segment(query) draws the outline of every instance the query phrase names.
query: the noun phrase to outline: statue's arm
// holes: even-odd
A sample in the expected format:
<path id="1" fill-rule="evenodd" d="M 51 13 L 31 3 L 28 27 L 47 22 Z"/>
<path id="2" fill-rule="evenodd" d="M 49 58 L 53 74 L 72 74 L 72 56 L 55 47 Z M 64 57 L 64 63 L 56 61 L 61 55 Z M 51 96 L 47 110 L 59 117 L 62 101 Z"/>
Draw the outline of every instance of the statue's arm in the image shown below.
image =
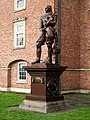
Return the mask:
<path id="1" fill-rule="evenodd" d="M 57 15 L 54 15 L 53 18 L 53 20 L 51 20 L 50 19 L 49 24 L 55 26 L 57 21 Z"/>
<path id="2" fill-rule="evenodd" d="M 43 32 L 44 30 L 44 28 L 42 16 L 40 18 L 40 31 Z"/>

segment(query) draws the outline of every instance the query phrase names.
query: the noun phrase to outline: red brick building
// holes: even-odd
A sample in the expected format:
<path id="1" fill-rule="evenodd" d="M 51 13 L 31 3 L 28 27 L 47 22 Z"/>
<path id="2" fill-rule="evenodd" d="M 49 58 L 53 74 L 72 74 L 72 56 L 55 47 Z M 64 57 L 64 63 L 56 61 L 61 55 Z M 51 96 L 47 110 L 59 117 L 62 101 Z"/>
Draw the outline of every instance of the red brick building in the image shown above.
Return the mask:
<path id="1" fill-rule="evenodd" d="M 53 9 L 53 11 L 58 12 L 58 25 L 60 29 L 61 27 L 61 33 L 58 29 L 58 35 L 62 34 L 61 35 L 60 42 L 61 55 L 60 56 L 60 64 L 64 66 L 68 66 L 68 69 L 62 74 L 61 79 L 61 88 L 62 92 L 82 92 L 89 93 L 90 91 L 90 41 L 89 43 L 90 35 L 90 0 L 0 0 L 0 90 L 3 91 L 7 91 L 24 92 L 28 93 L 30 92 L 31 82 L 31 78 L 21 66 L 30 65 L 33 60 L 35 60 L 35 43 L 40 33 L 39 30 L 39 20 L 40 16 L 44 14 L 44 9 L 47 4 L 48 4 L 52 5 Z M 47 51 L 47 47 L 43 45 L 42 50 L 42 59 L 43 61 L 46 57 Z"/>

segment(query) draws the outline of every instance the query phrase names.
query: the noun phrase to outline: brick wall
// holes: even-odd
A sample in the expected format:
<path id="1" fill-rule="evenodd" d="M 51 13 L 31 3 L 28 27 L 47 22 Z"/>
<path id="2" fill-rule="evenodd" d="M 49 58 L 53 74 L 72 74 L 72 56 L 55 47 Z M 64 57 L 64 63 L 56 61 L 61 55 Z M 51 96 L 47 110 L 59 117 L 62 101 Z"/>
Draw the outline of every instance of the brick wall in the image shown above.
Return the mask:
<path id="1" fill-rule="evenodd" d="M 90 1 L 88 0 L 83 0 L 83 1 L 81 0 L 80 5 L 81 3 L 80 12 L 80 17 L 81 15 L 80 20 L 80 67 L 85 69 L 85 70 L 80 72 L 80 86 L 82 89 L 86 89 L 90 90 L 90 69 L 89 71 L 90 67 L 90 10 L 89 12 L 90 6 Z"/>
<path id="2" fill-rule="evenodd" d="M 75 69 L 80 67 L 80 27 L 79 29 L 80 23 L 80 4 L 79 0 L 61 0 L 61 59 L 60 57 L 61 61 L 61 65 L 65 66 L 69 66 L 67 67 L 70 68 Z M 71 71 L 67 71 L 62 74 L 61 78 L 61 82 L 62 90 L 65 90 L 67 88 L 68 90 L 73 89 L 79 89 L 80 77 L 80 72 L 78 71 L 73 70 Z"/>
<path id="3" fill-rule="evenodd" d="M 54 0 L 34 0 L 26 0 L 26 9 L 21 11 L 15 12 L 14 9 L 14 0 L 5 1 L 1 0 L 0 1 L 0 75 L 0 86 L 3 87 L 11 86 L 14 87 L 29 88 L 29 84 L 26 85 L 22 84 L 16 83 L 16 79 L 13 78 L 16 77 L 17 79 L 17 74 L 14 74 L 15 71 L 13 71 L 15 68 L 15 61 L 19 60 L 23 61 L 23 60 L 28 62 L 29 64 L 36 59 L 36 50 L 35 43 L 37 39 L 38 38 L 40 33 L 39 28 L 39 22 L 40 16 L 44 14 L 44 9 L 47 4 L 51 4 L 54 9 Z M 20 17 L 26 17 L 26 30 L 25 28 L 26 34 L 26 43 L 25 48 L 21 49 L 15 49 L 14 46 L 14 22 L 13 24 L 14 19 L 16 19 Z M 46 57 L 46 52 L 47 54 L 46 47 L 45 45 L 43 48 L 43 54 L 42 59 L 44 60 Z M 8 68 L 11 63 L 13 64 L 12 66 L 12 70 L 11 70 L 12 75 L 11 75 L 10 74 L 8 78 L 8 72 L 9 74 L 10 70 L 8 70 Z M 11 79 L 10 81 L 10 75 L 11 77 Z M 9 82 L 11 81 L 11 83 Z"/>
<path id="4" fill-rule="evenodd" d="M 80 63 L 79 64 L 80 56 L 79 58 L 80 52 L 79 54 L 80 48 L 80 28 L 79 30 L 80 23 L 79 16 L 80 18 L 79 14 L 80 16 L 80 5 L 79 0 L 61 0 L 61 64 L 64 65 L 68 66 L 70 68 L 78 68 Z"/>
<path id="5" fill-rule="evenodd" d="M 0 0 L 0 52 L 0 87 L 13 87 L 24 88 L 28 89 L 30 86 L 30 79 L 28 76 L 28 80 L 27 84 L 21 84 L 16 82 L 17 73 L 16 72 L 17 61 L 26 61 L 30 65 L 32 61 L 36 60 L 36 50 L 35 43 L 40 34 L 39 27 L 39 20 L 40 16 L 44 14 L 44 11 L 45 5 L 49 4 L 52 5 L 53 9 L 57 12 L 57 4 L 58 0 L 27 0 L 26 5 L 26 9 L 21 11 L 15 12 L 14 11 L 14 0 L 4 1 L 5 0 Z M 90 11 L 88 10 L 90 6 L 90 1 L 88 0 L 61 0 L 61 16 L 60 20 L 61 24 L 61 36 L 60 47 L 61 51 L 60 60 L 60 64 L 63 66 L 67 66 L 73 70 L 68 70 L 63 73 L 61 77 L 61 84 L 62 90 L 84 89 L 89 90 L 90 90 L 90 76 L 89 71 L 90 63 L 89 58 L 90 60 L 90 43 L 89 39 L 90 37 L 89 33 L 90 23 Z M 26 30 L 25 28 L 26 34 L 26 43 L 25 48 L 21 49 L 15 49 L 13 45 L 14 43 L 14 25 L 13 20 L 19 18 L 20 17 L 26 17 Z M 47 51 L 47 47 L 43 45 L 41 61 L 42 59 L 43 61 L 46 57 Z M 84 69 L 82 72 L 81 68 L 85 68 Z M 8 69 L 10 67 L 13 69 Z M 88 69 L 87 72 L 85 69 Z"/>
<path id="6" fill-rule="evenodd" d="M 8 66 L 9 63 L 14 60 L 19 59 L 23 59 L 27 60 L 31 63 L 32 60 L 35 59 L 35 43 L 39 35 L 39 20 L 41 15 L 45 13 L 44 12 L 45 5 L 50 4 L 53 6 L 53 0 L 52 1 L 50 0 L 44 1 L 46 0 L 42 0 L 42 2 L 39 1 L 41 0 L 27 0 L 26 5 L 26 10 L 23 10 L 18 12 L 14 12 L 14 0 L 7 1 L 3 1 L 1 0 L 0 3 L 0 12 L 1 22 L 0 27 L 1 27 L 0 31 L 0 35 L 1 43 L 2 44 L 1 49 L 2 51 L 0 52 L 2 56 L 1 58 L 2 58 L 1 62 L 2 66 Z M 13 28 L 13 23 L 14 19 L 18 18 L 20 17 L 26 17 L 26 45 L 24 49 L 14 49 L 13 44 L 14 44 L 14 40 L 13 35 L 14 37 Z M 5 61 L 2 60 L 5 59 Z"/>

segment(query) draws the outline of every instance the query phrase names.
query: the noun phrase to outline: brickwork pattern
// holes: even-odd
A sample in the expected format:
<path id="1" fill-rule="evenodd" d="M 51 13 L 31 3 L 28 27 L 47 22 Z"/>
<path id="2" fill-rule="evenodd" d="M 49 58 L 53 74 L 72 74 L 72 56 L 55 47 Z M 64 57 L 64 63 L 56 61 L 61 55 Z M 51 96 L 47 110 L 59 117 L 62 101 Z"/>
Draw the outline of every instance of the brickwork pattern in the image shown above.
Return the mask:
<path id="1" fill-rule="evenodd" d="M 83 1 L 81 0 L 80 3 L 81 4 L 80 11 L 80 17 L 81 15 L 80 20 L 80 67 L 83 68 L 88 69 L 86 68 L 90 69 L 90 10 L 89 12 L 90 6 L 90 1 L 88 0 L 83 0 Z M 86 89 L 90 90 L 90 71 L 86 70 L 88 71 L 81 71 L 80 74 L 80 85 L 82 89 Z"/>
<path id="2" fill-rule="evenodd" d="M 14 9 L 14 0 L 5 1 L 1 0 L 0 3 L 0 38 L 0 75 L 0 86 L 3 87 L 11 86 L 12 87 L 17 87 L 26 88 L 28 89 L 30 85 L 28 84 L 30 83 L 23 85 L 25 84 L 22 84 L 16 83 L 17 74 L 15 73 L 14 75 L 15 69 L 16 71 L 15 67 L 16 63 L 14 63 L 18 60 L 19 61 L 23 61 L 23 60 L 31 64 L 32 61 L 36 59 L 36 53 L 35 55 L 36 50 L 35 43 L 40 33 L 39 28 L 39 22 L 40 16 L 44 14 L 44 9 L 47 4 L 51 4 L 54 9 L 54 0 L 36 0 L 26 0 L 26 9 L 24 10 L 15 12 Z M 25 48 L 21 49 L 15 49 L 14 46 L 14 25 L 13 21 L 18 18 L 20 18 L 21 17 L 25 17 L 26 19 L 26 30 L 25 28 L 26 34 L 26 43 Z M 46 57 L 46 47 L 47 46 L 43 47 L 43 54 L 42 59 L 45 59 Z M 10 70 L 8 71 L 8 68 L 11 63 L 12 63 L 12 69 L 11 71 L 12 75 L 8 77 L 8 73 L 10 72 Z M 10 81 L 11 81 L 11 85 L 10 86 Z M 11 77 L 11 80 L 9 78 Z M 2 68 L 4 69 L 1 69 Z"/>
<path id="3" fill-rule="evenodd" d="M 11 87 L 26 88 L 26 89 L 30 88 L 30 77 L 28 76 L 27 84 L 24 84 L 16 83 L 17 74 L 16 71 L 17 62 L 20 61 L 24 61 L 28 62 L 28 65 L 30 65 L 32 61 L 36 59 L 36 53 L 35 55 L 36 50 L 35 43 L 40 33 L 39 28 L 39 20 L 41 15 L 43 15 L 44 11 L 45 5 L 49 4 L 52 5 L 53 9 L 57 12 L 58 0 L 26 0 L 26 9 L 24 10 L 15 12 L 14 9 L 14 0 L 4 1 L 5 0 L 0 0 L 0 87 Z M 90 48 L 90 37 L 89 33 L 90 29 L 90 10 L 88 10 L 90 6 L 90 0 L 61 0 L 61 16 L 60 20 L 61 24 L 61 36 L 60 47 L 61 51 L 60 60 L 60 64 L 63 66 L 67 66 L 70 68 L 74 69 L 83 68 L 85 69 L 90 68 L 90 54 L 89 56 Z M 76 70 L 78 71 L 72 70 L 74 71 L 67 70 L 62 74 L 61 79 L 61 89 L 63 90 L 84 89 L 89 90 L 90 88 L 90 71 L 82 71 Z M 13 21 L 20 17 L 25 17 L 26 19 L 26 29 L 25 27 L 26 35 L 26 43 L 25 48 L 21 49 L 15 49 L 14 46 L 14 25 Z M 42 54 L 43 54 L 41 59 L 44 60 L 46 57 L 47 51 L 47 47 L 43 46 Z M 10 66 L 11 70 L 7 68 L 9 68 Z"/>
<path id="4" fill-rule="evenodd" d="M 80 59 L 80 27 L 79 29 L 80 23 L 80 18 L 79 20 L 80 14 L 80 4 L 79 0 L 61 0 L 61 59 L 60 57 L 61 61 L 61 65 L 66 66 L 68 66 L 70 68 L 79 68 L 80 66 L 80 61 L 79 63 Z M 80 77 L 80 72 L 78 71 L 67 71 L 63 73 L 61 77 L 61 82 L 62 90 L 69 89 L 67 90 L 72 89 L 79 89 Z"/>

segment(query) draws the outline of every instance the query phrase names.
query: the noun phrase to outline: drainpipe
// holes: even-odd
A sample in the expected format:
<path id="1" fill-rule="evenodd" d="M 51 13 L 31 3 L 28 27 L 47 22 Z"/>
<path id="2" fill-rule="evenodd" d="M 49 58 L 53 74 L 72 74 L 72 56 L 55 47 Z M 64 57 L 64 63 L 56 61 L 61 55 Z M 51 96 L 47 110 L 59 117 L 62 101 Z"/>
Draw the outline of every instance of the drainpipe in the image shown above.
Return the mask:
<path id="1" fill-rule="evenodd" d="M 57 27 L 58 33 L 57 32 L 58 35 L 58 48 L 56 48 L 60 50 L 61 42 L 61 0 L 58 0 L 58 6 L 57 4 L 58 8 L 58 19 L 57 17 L 58 21 L 58 25 Z M 60 64 L 60 61 L 61 57 L 59 52 L 58 57 L 58 64 Z"/>

